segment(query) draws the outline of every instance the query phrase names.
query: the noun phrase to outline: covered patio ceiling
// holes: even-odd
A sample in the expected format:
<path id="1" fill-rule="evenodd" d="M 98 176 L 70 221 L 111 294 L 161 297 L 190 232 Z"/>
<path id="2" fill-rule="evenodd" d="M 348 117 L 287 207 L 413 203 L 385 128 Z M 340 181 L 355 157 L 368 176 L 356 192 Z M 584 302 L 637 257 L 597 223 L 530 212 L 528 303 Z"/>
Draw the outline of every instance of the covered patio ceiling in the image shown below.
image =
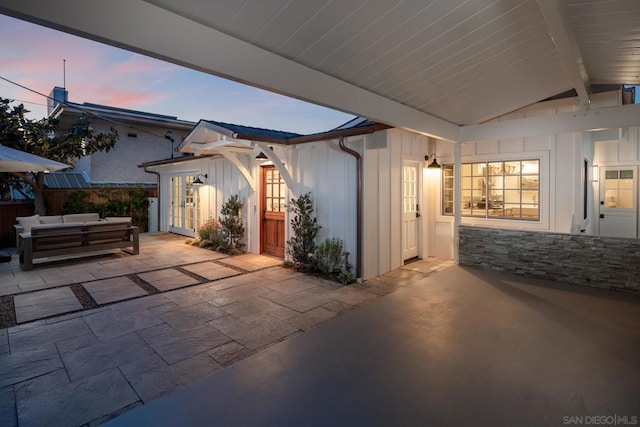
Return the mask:
<path id="1" fill-rule="evenodd" d="M 636 0 L 402 0 L 299 1 L 277 0 L 117 0 L 106 2 L 98 0 L 0 0 L 2 13 L 266 89 L 442 139 L 461 141 L 461 126 L 474 125 L 567 91 L 575 90 L 584 109 L 588 109 L 593 84 L 640 84 L 640 3 Z"/>

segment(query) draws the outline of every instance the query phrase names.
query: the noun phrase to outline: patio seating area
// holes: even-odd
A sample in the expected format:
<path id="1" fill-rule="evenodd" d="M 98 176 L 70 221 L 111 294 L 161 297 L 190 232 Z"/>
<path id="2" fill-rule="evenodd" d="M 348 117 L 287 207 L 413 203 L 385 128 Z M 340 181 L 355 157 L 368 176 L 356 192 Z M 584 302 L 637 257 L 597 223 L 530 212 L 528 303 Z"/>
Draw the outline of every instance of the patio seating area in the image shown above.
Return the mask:
<path id="1" fill-rule="evenodd" d="M 79 425 L 99 423 L 189 384 L 285 340 L 296 336 L 331 318 L 399 289 L 449 265 L 436 260 L 420 261 L 365 283 L 346 286 L 280 267 L 281 259 L 249 254 L 232 257 L 185 244 L 185 237 L 164 233 L 140 234 L 140 255 L 134 256 L 118 253 L 107 253 L 89 258 L 57 261 L 40 266 L 31 271 L 21 271 L 15 256 L 11 262 L 0 265 L 0 300 L 14 314 L 11 327 L 0 329 L 0 425 Z"/>

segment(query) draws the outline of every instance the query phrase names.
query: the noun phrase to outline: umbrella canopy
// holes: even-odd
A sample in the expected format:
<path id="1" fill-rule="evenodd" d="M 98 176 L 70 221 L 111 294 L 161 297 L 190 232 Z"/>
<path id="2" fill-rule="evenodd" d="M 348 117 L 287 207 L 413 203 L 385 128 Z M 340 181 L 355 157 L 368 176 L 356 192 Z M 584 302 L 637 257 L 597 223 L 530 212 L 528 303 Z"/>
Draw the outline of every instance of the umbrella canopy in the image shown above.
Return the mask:
<path id="1" fill-rule="evenodd" d="M 69 165 L 25 152 L 0 145 L 0 172 L 47 172 L 60 170 L 70 167 Z"/>

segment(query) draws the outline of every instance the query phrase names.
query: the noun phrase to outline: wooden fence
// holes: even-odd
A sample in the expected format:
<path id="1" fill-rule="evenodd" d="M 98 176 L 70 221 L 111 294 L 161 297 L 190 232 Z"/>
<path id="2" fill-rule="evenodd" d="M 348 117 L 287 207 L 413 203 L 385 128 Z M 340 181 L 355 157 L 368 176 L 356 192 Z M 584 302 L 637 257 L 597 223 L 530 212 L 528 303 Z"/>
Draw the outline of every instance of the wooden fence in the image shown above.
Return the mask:
<path id="1" fill-rule="evenodd" d="M 142 231 L 146 231 L 148 227 L 148 213 L 146 201 L 148 197 L 157 197 L 157 189 L 143 188 L 92 188 L 88 189 L 45 189 L 45 203 L 48 215 L 62 215 L 67 213 L 98 212 L 102 217 L 109 216 L 131 216 L 135 225 L 139 226 Z M 15 247 L 15 236 L 13 226 L 16 222 L 16 217 L 34 215 L 34 207 L 33 202 L 0 202 L 0 248 Z"/>

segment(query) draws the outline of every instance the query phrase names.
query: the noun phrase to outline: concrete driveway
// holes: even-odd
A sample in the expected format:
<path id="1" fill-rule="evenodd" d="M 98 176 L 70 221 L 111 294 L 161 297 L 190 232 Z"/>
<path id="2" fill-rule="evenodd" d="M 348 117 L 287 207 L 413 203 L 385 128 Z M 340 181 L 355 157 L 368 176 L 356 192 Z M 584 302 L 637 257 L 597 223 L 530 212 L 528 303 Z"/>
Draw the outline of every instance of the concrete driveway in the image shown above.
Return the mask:
<path id="1" fill-rule="evenodd" d="M 413 426 L 498 426 L 637 425 L 640 421 L 640 299 L 636 296 L 509 276 L 503 274 L 450 267 L 325 323 L 300 336 L 290 339 L 186 388 L 131 411 L 107 423 L 110 427 L 141 425 L 168 426 L 202 425 L 239 426 Z"/>

